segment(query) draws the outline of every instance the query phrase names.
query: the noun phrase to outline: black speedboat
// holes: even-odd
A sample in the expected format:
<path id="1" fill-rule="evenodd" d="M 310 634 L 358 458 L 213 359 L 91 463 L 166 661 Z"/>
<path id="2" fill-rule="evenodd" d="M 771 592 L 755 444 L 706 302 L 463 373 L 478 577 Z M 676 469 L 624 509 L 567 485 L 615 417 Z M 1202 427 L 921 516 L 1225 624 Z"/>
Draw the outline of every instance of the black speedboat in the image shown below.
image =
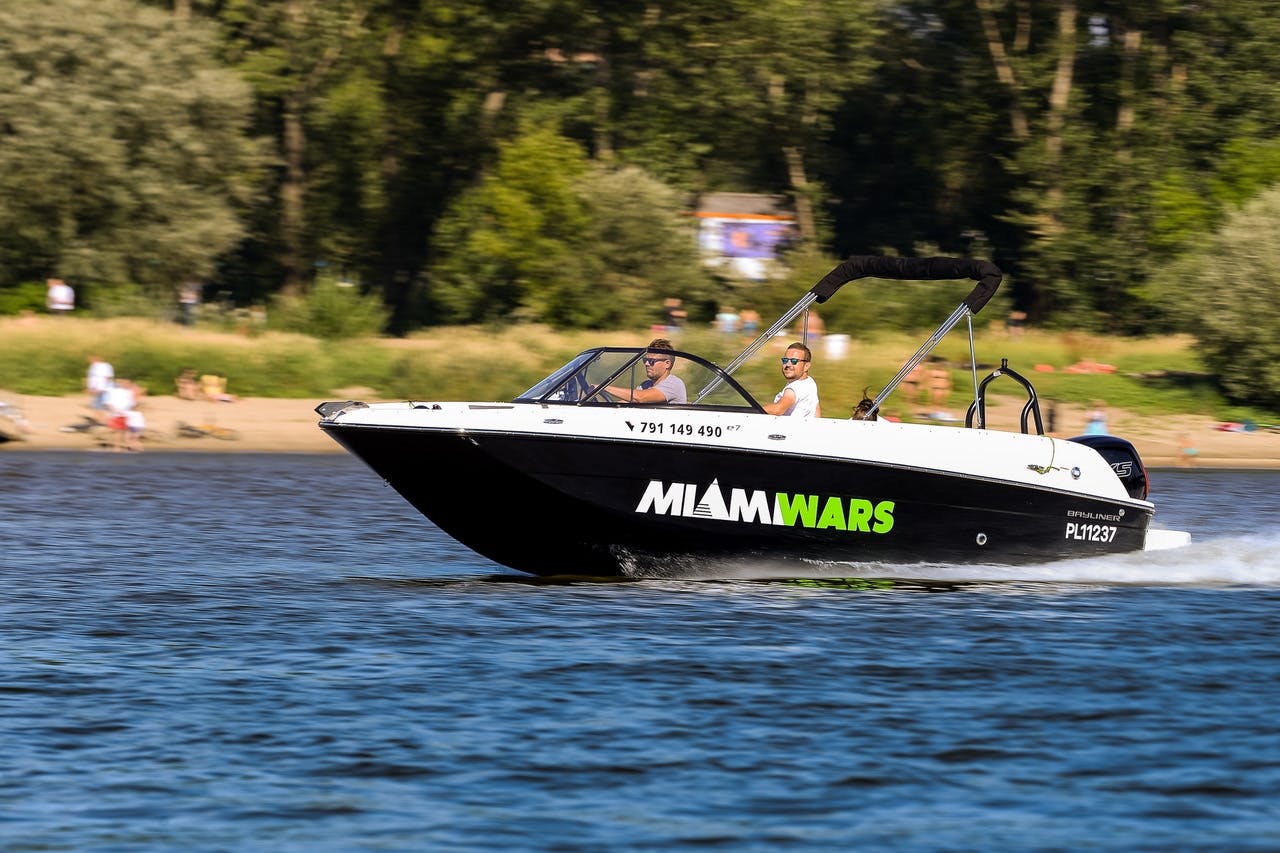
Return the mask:
<path id="1" fill-rule="evenodd" d="M 531 574 L 645 577 L 817 576 L 850 574 L 850 564 L 943 562 L 1017 564 L 1185 545 L 1189 535 L 1149 528 L 1155 508 L 1147 499 L 1147 474 L 1133 444 L 1112 435 L 1062 440 L 1044 435 L 1034 387 L 1006 364 L 975 384 L 965 428 L 871 420 L 772 416 L 732 377 L 735 370 L 815 303 L 826 302 L 848 281 L 869 277 L 899 280 L 973 279 L 978 285 L 875 398 L 873 411 L 956 324 L 978 312 L 996 292 L 1002 273 L 989 262 L 944 258 L 905 259 L 862 256 L 839 264 L 725 368 L 687 351 L 670 351 L 690 396 L 687 405 L 642 405 L 619 401 L 606 388 L 636 386 L 644 377 L 642 348 L 601 347 L 585 351 L 510 402 L 326 402 L 317 407 L 321 428 L 367 464 L 440 529 L 492 560 Z M 985 429 L 986 386 L 1001 375 L 1015 379 L 1028 394 L 1019 432 Z"/>

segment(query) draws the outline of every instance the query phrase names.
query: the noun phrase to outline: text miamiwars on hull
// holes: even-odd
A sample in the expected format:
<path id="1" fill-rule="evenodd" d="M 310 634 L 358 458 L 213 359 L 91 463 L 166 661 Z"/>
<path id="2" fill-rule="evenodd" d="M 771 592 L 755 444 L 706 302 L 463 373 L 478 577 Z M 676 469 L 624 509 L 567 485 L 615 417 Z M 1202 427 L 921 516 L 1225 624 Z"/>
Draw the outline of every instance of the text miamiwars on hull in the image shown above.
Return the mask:
<path id="1" fill-rule="evenodd" d="M 703 519 L 728 522 L 838 530 L 859 533 L 885 534 L 893 529 L 895 501 L 876 501 L 855 497 L 829 496 L 731 488 L 727 496 L 716 479 L 699 494 L 699 486 L 695 484 L 651 480 L 635 508 L 635 512 Z"/>

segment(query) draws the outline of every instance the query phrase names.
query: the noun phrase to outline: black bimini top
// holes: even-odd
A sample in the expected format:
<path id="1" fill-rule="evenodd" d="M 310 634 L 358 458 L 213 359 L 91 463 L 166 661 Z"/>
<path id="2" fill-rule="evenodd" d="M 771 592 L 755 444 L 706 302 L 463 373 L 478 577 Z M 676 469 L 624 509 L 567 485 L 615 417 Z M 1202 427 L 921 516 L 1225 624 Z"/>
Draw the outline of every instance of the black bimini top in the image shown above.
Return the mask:
<path id="1" fill-rule="evenodd" d="M 1002 279 L 1002 271 L 990 261 L 947 257 L 913 258 L 875 256 L 852 256 L 829 272 L 809 290 L 820 304 L 829 300 L 842 285 L 861 278 L 878 278 L 896 280 L 918 280 L 922 281 L 971 279 L 979 282 L 963 302 L 974 315 L 994 296 Z"/>

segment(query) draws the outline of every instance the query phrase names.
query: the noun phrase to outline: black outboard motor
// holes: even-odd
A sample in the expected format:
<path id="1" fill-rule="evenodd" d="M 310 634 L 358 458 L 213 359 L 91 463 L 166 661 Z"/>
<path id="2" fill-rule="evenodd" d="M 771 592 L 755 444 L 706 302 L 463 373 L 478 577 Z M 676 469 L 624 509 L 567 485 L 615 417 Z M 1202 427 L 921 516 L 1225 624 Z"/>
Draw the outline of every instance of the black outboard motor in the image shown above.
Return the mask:
<path id="1" fill-rule="evenodd" d="M 1098 435 L 1083 435 L 1074 437 L 1069 440 L 1095 448 L 1110 466 L 1119 478 L 1129 495 L 1136 499 L 1145 500 L 1149 490 L 1149 482 L 1145 468 L 1134 445 L 1130 441 L 1111 435 L 1102 434 Z"/>

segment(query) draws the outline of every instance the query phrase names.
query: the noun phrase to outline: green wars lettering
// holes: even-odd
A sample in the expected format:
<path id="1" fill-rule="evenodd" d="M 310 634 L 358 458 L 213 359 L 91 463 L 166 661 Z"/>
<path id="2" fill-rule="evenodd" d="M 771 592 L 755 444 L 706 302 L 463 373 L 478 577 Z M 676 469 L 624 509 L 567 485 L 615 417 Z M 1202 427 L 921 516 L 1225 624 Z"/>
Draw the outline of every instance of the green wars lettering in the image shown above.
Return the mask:
<path id="1" fill-rule="evenodd" d="M 696 484 L 673 483 L 651 480 L 635 508 L 635 512 L 733 522 L 836 530 L 860 533 L 885 534 L 893 530 L 895 502 L 843 497 L 781 492 L 771 493 L 760 490 L 729 489 L 727 495 L 716 480 L 702 490 Z"/>

